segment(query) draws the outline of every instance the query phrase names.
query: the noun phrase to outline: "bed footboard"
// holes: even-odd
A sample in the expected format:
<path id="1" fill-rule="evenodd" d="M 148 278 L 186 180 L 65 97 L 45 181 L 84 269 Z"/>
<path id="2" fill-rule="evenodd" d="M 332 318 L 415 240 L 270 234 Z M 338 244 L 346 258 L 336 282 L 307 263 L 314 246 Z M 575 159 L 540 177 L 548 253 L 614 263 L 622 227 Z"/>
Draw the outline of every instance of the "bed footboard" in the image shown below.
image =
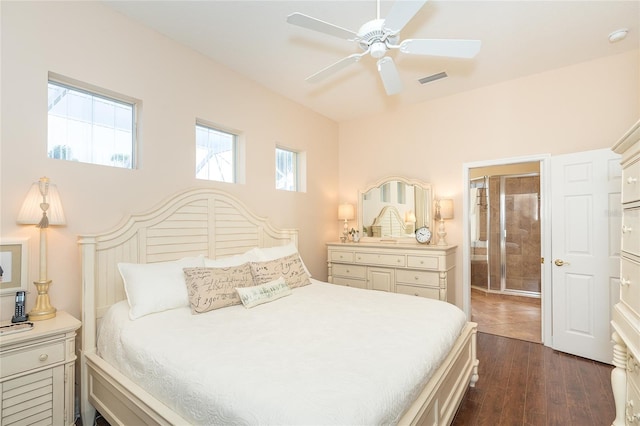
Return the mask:
<path id="1" fill-rule="evenodd" d="M 449 425 L 452 421 L 468 386 L 474 387 L 478 379 L 478 362 L 476 351 L 477 323 L 469 322 L 462 331 L 461 335 L 455 343 L 452 350 L 418 397 L 399 422 L 400 425 Z"/>
<path id="2" fill-rule="evenodd" d="M 94 353 L 85 356 L 88 382 L 88 402 L 109 422 L 111 426 L 143 424 L 148 425 L 184 425 L 189 423 L 149 394 Z"/>

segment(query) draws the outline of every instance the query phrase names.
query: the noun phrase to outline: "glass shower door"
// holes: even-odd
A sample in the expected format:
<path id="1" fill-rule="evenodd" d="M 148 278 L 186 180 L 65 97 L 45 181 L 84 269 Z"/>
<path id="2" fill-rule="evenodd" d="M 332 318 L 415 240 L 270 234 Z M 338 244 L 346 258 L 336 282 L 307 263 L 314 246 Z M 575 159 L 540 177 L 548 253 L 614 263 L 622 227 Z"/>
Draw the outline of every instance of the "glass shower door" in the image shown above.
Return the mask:
<path id="1" fill-rule="evenodd" d="M 503 176 L 501 184 L 501 228 L 502 234 L 500 250 L 502 255 L 502 271 L 501 290 L 507 292 L 541 293 L 541 246 L 539 205 L 540 183 L 539 175 L 530 175 L 528 176 Z"/>

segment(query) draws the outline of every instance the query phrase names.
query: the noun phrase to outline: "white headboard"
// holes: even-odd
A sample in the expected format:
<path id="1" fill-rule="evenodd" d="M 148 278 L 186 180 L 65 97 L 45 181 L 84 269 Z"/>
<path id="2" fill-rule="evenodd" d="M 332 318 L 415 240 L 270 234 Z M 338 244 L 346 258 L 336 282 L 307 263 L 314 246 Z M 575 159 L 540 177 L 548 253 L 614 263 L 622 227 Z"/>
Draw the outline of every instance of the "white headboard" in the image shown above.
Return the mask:
<path id="1" fill-rule="evenodd" d="M 145 213 L 132 215 L 111 231 L 100 234 L 79 236 L 78 240 L 81 250 L 83 298 L 83 320 L 82 343 L 83 351 L 95 351 L 95 334 L 97 321 L 111 305 L 126 298 L 123 283 L 117 268 L 118 262 L 148 263 L 179 259 L 183 257 L 202 254 L 213 259 L 243 253 L 254 247 L 272 247 L 293 242 L 297 245 L 298 232 L 294 229 L 277 229 L 270 224 L 267 219 L 259 217 L 249 211 L 243 203 L 231 195 L 219 190 L 208 188 L 198 188 L 185 191 L 166 200 L 158 206 Z"/>

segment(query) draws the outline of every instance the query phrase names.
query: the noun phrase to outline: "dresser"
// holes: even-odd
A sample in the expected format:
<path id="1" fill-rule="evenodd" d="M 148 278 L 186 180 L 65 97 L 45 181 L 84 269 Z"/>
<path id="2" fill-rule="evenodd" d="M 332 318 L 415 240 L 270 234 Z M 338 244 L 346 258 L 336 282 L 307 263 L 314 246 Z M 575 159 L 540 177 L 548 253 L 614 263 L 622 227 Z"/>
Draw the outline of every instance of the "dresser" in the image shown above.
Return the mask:
<path id="1" fill-rule="evenodd" d="M 41 321 L 34 321 L 34 326 L 31 330 L 10 334 L 0 335 L 0 385 L 1 403 L 0 424 L 39 424 L 70 425 L 74 424 L 75 341 L 76 331 L 82 323 L 70 315 L 59 311 L 54 318 Z"/>
<path id="2" fill-rule="evenodd" d="M 415 242 L 406 243 L 360 242 L 358 243 L 328 243 L 328 279 L 330 283 L 366 289 L 400 293 L 453 302 L 455 289 L 455 262 L 456 246 L 439 246 L 421 245 Z"/>
<path id="3" fill-rule="evenodd" d="M 640 120 L 614 145 L 613 150 L 622 155 L 622 174 L 621 205 L 622 217 L 620 267 L 620 301 L 613 307 L 612 320 L 614 346 L 613 363 L 615 367 L 611 378 L 616 408 L 616 417 L 612 425 L 640 425 Z"/>

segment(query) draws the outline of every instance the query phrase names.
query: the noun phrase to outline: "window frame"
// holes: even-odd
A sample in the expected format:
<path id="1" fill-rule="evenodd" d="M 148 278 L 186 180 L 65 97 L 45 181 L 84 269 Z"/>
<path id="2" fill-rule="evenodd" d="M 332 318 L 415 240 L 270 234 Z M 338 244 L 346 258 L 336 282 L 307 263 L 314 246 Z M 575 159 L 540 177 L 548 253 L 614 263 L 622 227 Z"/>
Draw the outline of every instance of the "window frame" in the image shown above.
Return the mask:
<path id="1" fill-rule="evenodd" d="M 142 104 L 140 100 L 84 82 L 66 77 L 55 73 L 48 72 L 47 87 L 51 84 L 111 102 L 124 105 L 131 107 L 131 157 L 129 167 L 123 167 L 110 164 L 99 163 L 90 161 L 76 161 L 86 164 L 110 167 L 117 169 L 132 170 L 138 169 L 139 160 L 138 156 L 139 148 L 139 119 L 141 114 Z M 52 159 L 59 159 L 73 162 L 73 159 L 49 157 L 49 138 L 47 135 L 47 142 L 46 157 Z M 47 114 L 47 134 L 49 131 L 49 108 Z M 90 124 L 95 125 L 94 120 Z M 113 153 L 112 157 L 117 154 Z M 50 149 L 55 149 L 55 146 Z"/>
<path id="2" fill-rule="evenodd" d="M 232 136 L 232 181 L 204 178 L 197 177 L 198 170 L 197 169 L 198 165 L 196 161 L 196 174 L 194 178 L 211 182 L 230 183 L 242 183 L 242 168 L 240 163 L 242 155 L 242 141 L 240 132 L 238 132 L 202 119 L 196 119 L 194 130 L 194 136 L 199 126 L 210 131 L 222 133 Z M 197 136 L 194 140 L 196 144 L 195 148 L 198 149 L 197 140 Z"/>
<path id="3" fill-rule="evenodd" d="M 277 144 L 275 148 L 275 169 L 274 167 L 275 175 L 275 186 L 276 190 L 281 190 L 291 192 L 306 192 L 306 152 L 293 149 Z M 278 156 L 278 151 L 283 151 L 294 155 L 294 188 L 292 189 L 278 187 L 278 164 L 277 160 Z"/>

